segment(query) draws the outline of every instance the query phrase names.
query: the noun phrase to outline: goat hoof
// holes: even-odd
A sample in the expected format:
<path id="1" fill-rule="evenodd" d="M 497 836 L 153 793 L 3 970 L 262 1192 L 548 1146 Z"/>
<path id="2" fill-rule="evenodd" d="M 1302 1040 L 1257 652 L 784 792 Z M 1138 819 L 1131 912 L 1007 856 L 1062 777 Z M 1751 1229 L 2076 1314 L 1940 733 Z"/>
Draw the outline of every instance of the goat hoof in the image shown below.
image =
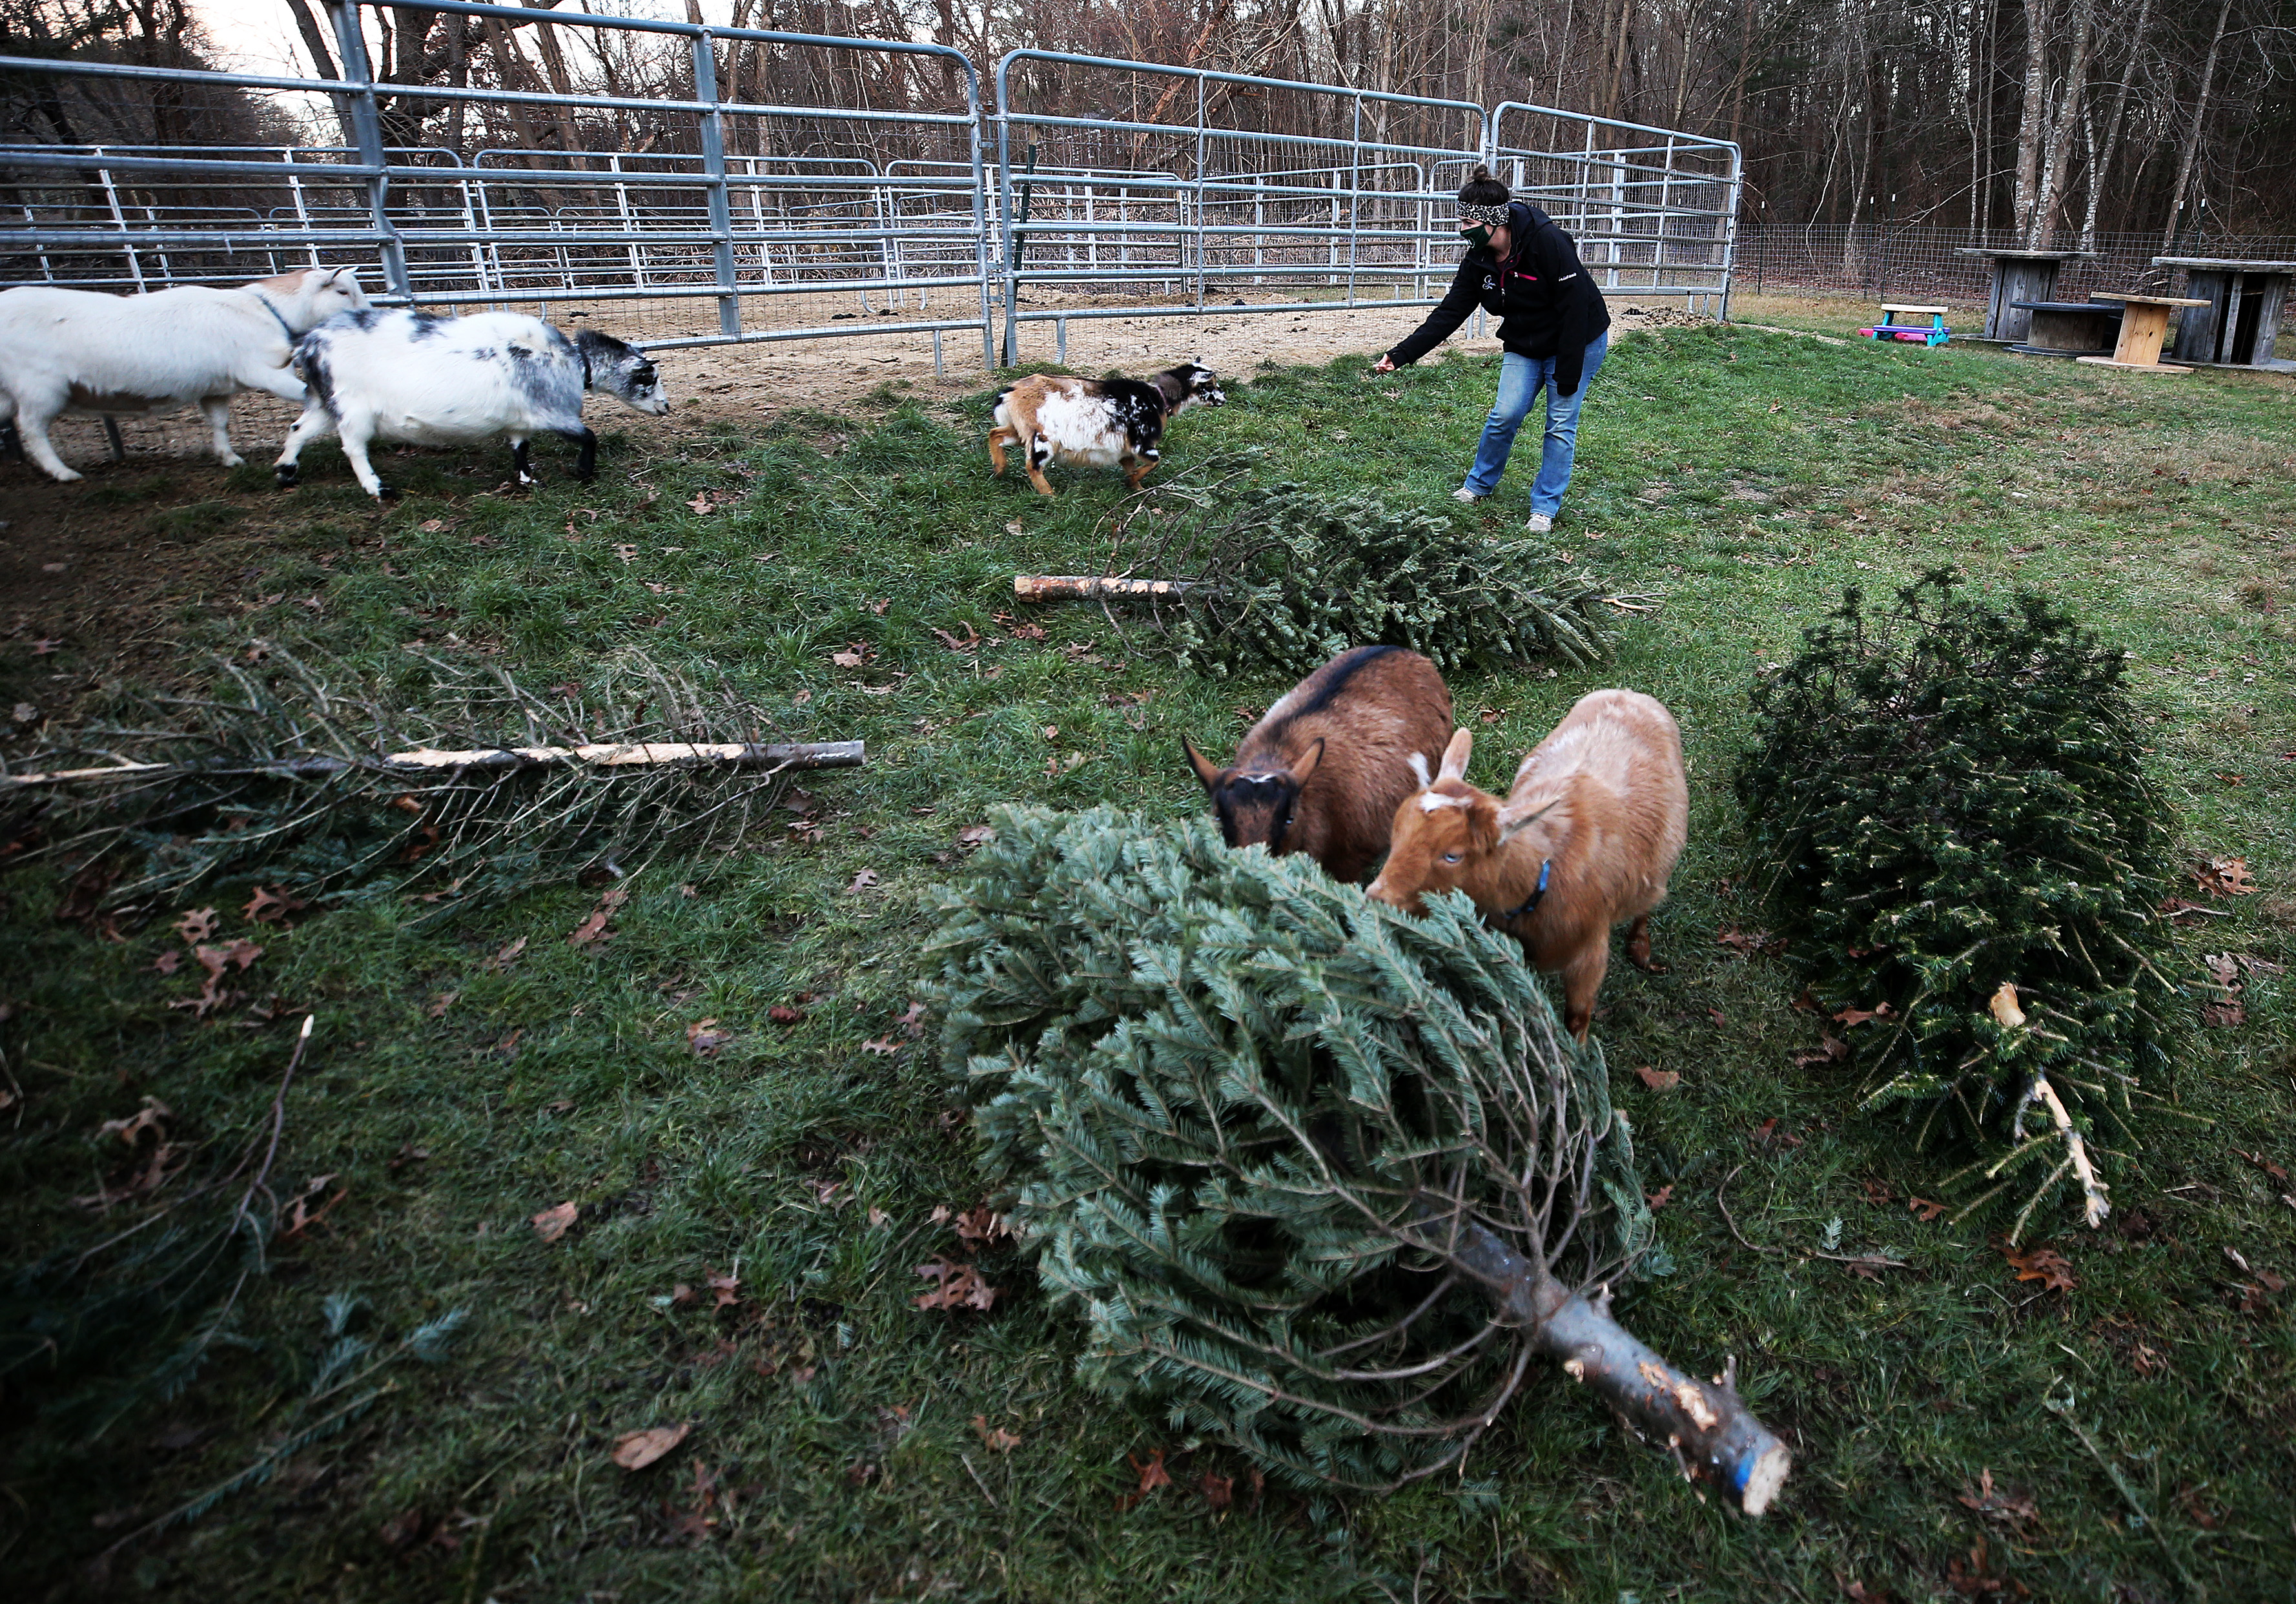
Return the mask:
<path id="1" fill-rule="evenodd" d="M 400 498 L 400 492 L 396 487 L 386 483 L 379 485 L 376 494 L 379 500 L 385 501 L 395 501 Z"/>
<path id="2" fill-rule="evenodd" d="M 1671 973 L 1671 967 L 1645 958 L 1637 958 L 1629 954 L 1629 962 L 1641 971 L 1655 975 L 1662 975 Z"/>
<path id="3" fill-rule="evenodd" d="M 299 472 L 298 465 L 282 465 L 275 467 L 275 481 L 276 488 L 292 488 L 299 482 Z"/>

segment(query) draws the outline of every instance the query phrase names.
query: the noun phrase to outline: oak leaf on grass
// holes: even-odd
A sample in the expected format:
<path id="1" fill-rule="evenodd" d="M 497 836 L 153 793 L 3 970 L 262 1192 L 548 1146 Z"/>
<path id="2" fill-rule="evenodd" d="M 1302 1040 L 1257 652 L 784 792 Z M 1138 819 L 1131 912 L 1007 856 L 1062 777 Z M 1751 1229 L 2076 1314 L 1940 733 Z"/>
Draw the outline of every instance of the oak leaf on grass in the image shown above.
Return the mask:
<path id="1" fill-rule="evenodd" d="M 685 1422 L 670 1427 L 657 1427 L 627 1433 L 617 1438 L 611 1457 L 614 1463 L 626 1470 L 637 1471 L 657 1461 L 674 1450 L 691 1434 L 692 1422 Z"/>

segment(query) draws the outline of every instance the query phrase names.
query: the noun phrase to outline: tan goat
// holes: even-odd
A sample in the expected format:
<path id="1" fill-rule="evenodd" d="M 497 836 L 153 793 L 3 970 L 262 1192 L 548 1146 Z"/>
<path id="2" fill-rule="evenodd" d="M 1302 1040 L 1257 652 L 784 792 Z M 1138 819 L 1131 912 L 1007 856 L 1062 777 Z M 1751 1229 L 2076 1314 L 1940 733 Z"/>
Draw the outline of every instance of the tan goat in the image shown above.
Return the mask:
<path id="1" fill-rule="evenodd" d="M 1662 973 L 1651 960 L 1647 915 L 1661 900 L 1686 835 L 1687 792 L 1678 727 L 1663 704 L 1640 693 L 1606 688 L 1587 695 L 1521 764 L 1505 802 L 1464 782 L 1473 737 L 1463 728 L 1452 736 L 1433 785 L 1403 802 L 1394 817 L 1390 859 L 1368 894 L 1414 914 L 1431 892 L 1464 889 L 1494 925 L 1517 936 L 1534 967 L 1562 976 L 1567 1028 L 1583 1041 L 1608 964 L 1610 929 L 1631 917 L 1626 954 L 1638 967 Z"/>
<path id="2" fill-rule="evenodd" d="M 1228 846 L 1265 845 L 1273 852 L 1304 851 L 1341 881 L 1357 882 L 1385 854 L 1397 806 L 1427 784 L 1430 762 L 1452 724 L 1451 695 L 1432 662 L 1419 654 L 1389 645 L 1351 648 L 1316 670 L 1276 703 L 1244 738 L 1231 766 L 1219 769 L 1184 739 L 1187 759 L 1209 794 Z"/>

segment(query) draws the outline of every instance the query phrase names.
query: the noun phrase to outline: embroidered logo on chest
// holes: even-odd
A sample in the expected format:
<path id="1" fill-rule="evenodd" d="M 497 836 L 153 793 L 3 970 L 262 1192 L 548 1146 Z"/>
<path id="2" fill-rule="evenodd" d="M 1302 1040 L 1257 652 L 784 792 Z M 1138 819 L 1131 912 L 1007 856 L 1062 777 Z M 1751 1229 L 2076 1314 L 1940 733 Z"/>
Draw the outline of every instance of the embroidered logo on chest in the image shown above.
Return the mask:
<path id="1" fill-rule="evenodd" d="M 1482 283 L 1482 288 L 1487 291 L 1497 289 L 1498 285 L 1496 279 L 1487 275 Z"/>

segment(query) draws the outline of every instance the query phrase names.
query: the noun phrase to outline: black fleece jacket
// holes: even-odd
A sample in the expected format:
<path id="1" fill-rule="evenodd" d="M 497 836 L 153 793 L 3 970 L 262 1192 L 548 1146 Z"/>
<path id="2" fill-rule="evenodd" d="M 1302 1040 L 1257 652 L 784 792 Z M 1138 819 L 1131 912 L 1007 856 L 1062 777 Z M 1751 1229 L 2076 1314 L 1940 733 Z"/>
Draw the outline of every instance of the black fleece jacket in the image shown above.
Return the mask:
<path id="1" fill-rule="evenodd" d="M 1509 205 L 1511 258 L 1502 263 L 1486 250 L 1470 249 L 1443 300 L 1416 331 L 1387 353 L 1396 366 L 1412 365 L 1456 331 L 1478 304 L 1502 319 L 1498 332 L 1503 349 L 1534 359 L 1556 358 L 1555 390 L 1563 396 L 1575 393 L 1582 378 L 1584 349 L 1611 325 L 1606 303 L 1580 262 L 1572 240 L 1544 211 L 1520 201 Z"/>

